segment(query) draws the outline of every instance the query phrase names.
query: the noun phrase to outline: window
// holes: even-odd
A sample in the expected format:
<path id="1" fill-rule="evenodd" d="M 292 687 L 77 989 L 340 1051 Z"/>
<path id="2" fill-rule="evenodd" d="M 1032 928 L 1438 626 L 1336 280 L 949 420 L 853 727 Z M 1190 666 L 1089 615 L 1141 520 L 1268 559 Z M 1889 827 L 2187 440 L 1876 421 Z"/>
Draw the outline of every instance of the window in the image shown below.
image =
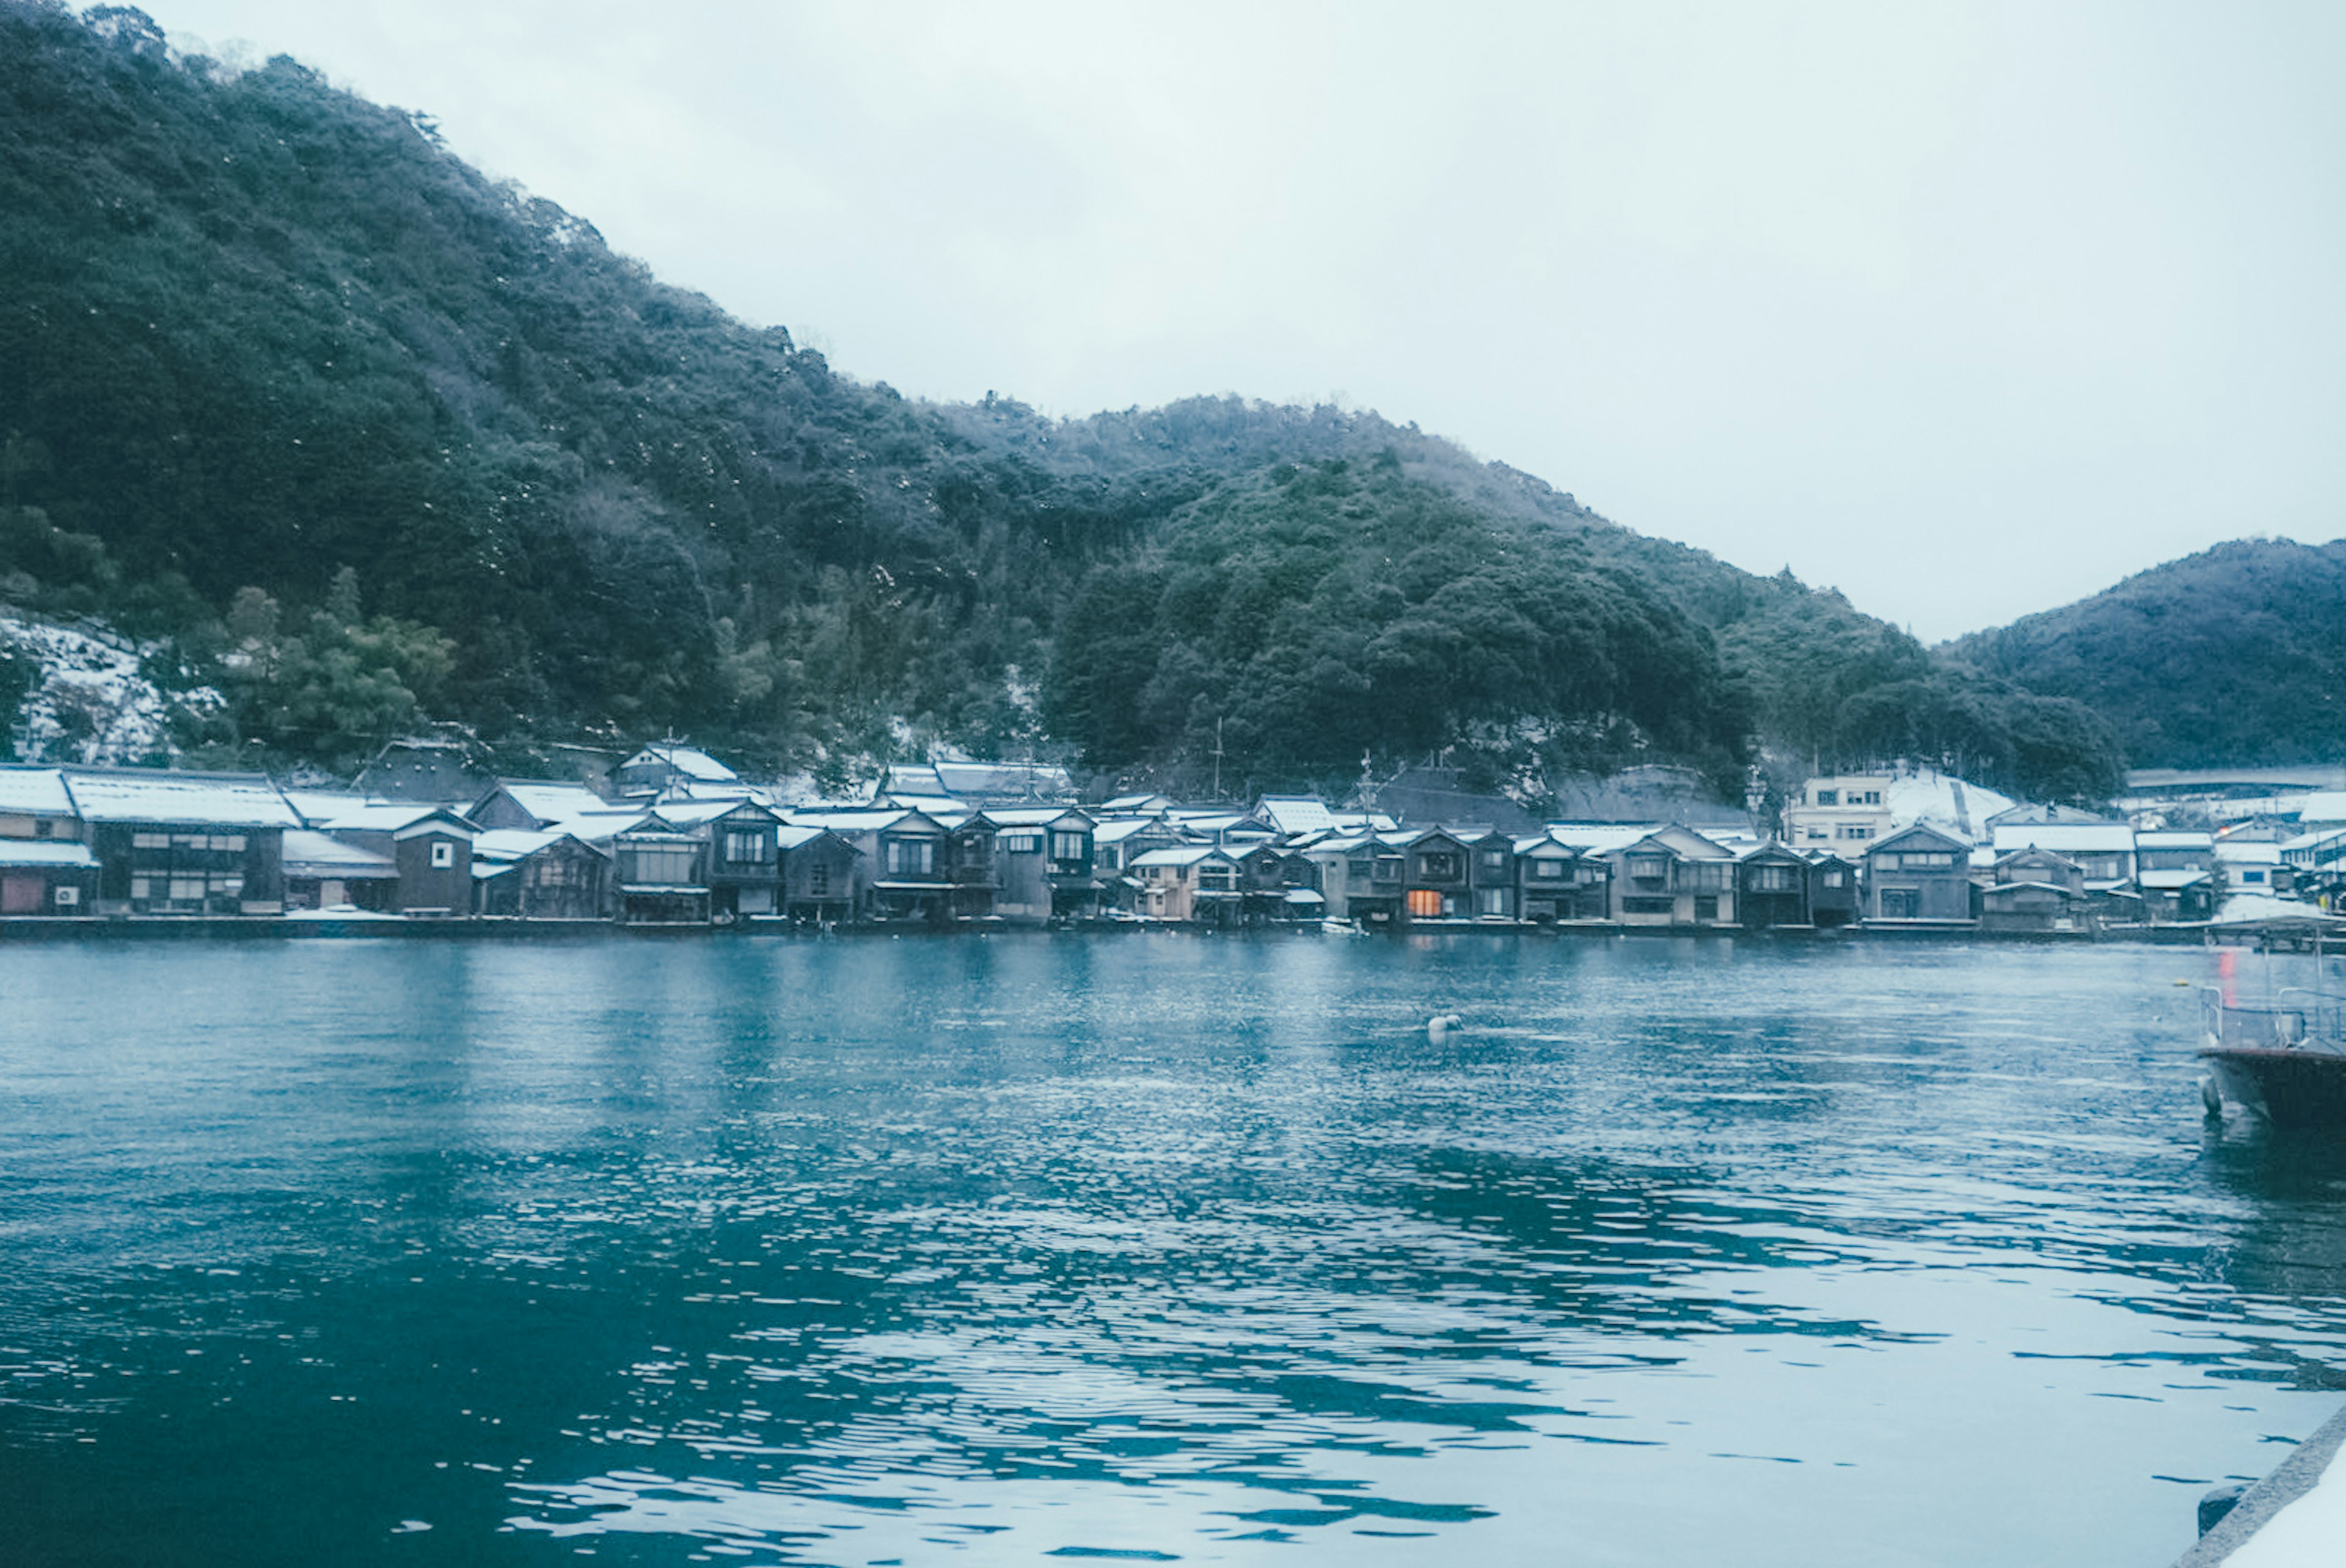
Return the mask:
<path id="1" fill-rule="evenodd" d="M 1039 830 L 1003 832 L 997 840 L 998 846 L 1005 853 L 1022 854 L 1040 854 L 1044 846 L 1044 835 Z"/>
<path id="2" fill-rule="evenodd" d="M 1348 860 L 1346 864 L 1346 874 L 1348 881 L 1366 883 L 1372 880 L 1374 866 L 1373 860 L 1363 859 Z"/>
<path id="3" fill-rule="evenodd" d="M 1805 829 L 1805 837 L 1810 841 L 1830 841 L 1831 834 L 1824 827 L 1811 826 Z"/>
<path id="4" fill-rule="evenodd" d="M 1504 889 L 1484 889 L 1477 893 L 1478 912 L 1484 916 L 1503 917 L 1508 913 L 1507 904 L 1508 895 Z"/>
<path id="5" fill-rule="evenodd" d="M 632 870 L 629 881 L 640 885 L 686 886 L 693 881 L 694 850 L 688 846 L 634 846 L 627 851 Z"/>
<path id="6" fill-rule="evenodd" d="M 1406 901 L 1408 911 L 1413 917 L 1421 919 L 1440 918 L 1445 911 L 1443 895 L 1437 891 L 1427 889 L 1413 889 L 1408 892 Z"/>
<path id="7" fill-rule="evenodd" d="M 771 840 L 755 828 L 727 828 L 725 831 L 725 860 L 728 865 L 741 866 L 765 865 L 771 858 L 766 851 Z"/>
<path id="8" fill-rule="evenodd" d="M 1483 870 L 1489 872 L 1500 872 L 1504 871 L 1506 862 L 1506 852 L 1499 850 L 1484 850 L 1480 852 L 1480 864 Z"/>
<path id="9" fill-rule="evenodd" d="M 1908 852 L 1899 857 L 1903 870 L 1950 869 L 1955 861 L 1952 852 Z"/>
<path id="10" fill-rule="evenodd" d="M 34 826 L 36 838 L 48 838 L 52 836 L 55 825 L 53 821 L 46 819 L 36 820 Z M 64 891 L 68 890 L 59 889 Z"/>
<path id="11" fill-rule="evenodd" d="M 162 833 L 148 832 L 137 832 L 132 835 L 133 849 L 141 850 L 168 850 L 170 843 L 169 836 Z"/>
<path id="12" fill-rule="evenodd" d="M 1229 891 L 1235 889 L 1235 869 L 1227 865 L 1219 865 L 1209 862 L 1199 865 L 1198 880 L 1200 889 L 1207 891 Z"/>
<path id="13" fill-rule="evenodd" d="M 1400 881 L 1402 875 L 1402 861 L 1400 856 L 1379 856 L 1375 861 L 1373 880 L 1384 881 Z"/>
<path id="14" fill-rule="evenodd" d="M 199 902 L 206 898 L 208 891 L 206 881 L 200 877 L 189 878 L 172 878 L 168 883 L 168 900 L 174 902 Z"/>
<path id="15" fill-rule="evenodd" d="M 209 848 L 214 851 L 241 853 L 245 848 L 245 838 L 241 835 L 211 835 L 209 840 Z"/>
<path id="16" fill-rule="evenodd" d="M 934 840 L 927 839 L 891 839 L 885 844 L 885 868 L 891 876 L 927 876 L 933 874 L 934 866 Z"/>
<path id="17" fill-rule="evenodd" d="M 1765 865 L 1751 869 L 1749 886 L 1751 891 L 1765 893 L 1780 893 L 1791 891 L 1793 888 L 1793 868 L 1782 865 Z"/>
<path id="18" fill-rule="evenodd" d="M 135 901 L 146 901 L 151 898 L 151 882 L 148 878 L 132 878 L 130 884 L 130 897 Z"/>
<path id="19" fill-rule="evenodd" d="M 811 898 L 821 899 L 829 896 L 829 864 L 818 861 L 808 869 L 806 882 L 808 894 Z"/>
<path id="20" fill-rule="evenodd" d="M 1622 901 L 1623 913 L 1637 915 L 1670 915 L 1674 909 L 1674 900 L 1665 897 L 1625 897 Z"/>
<path id="21" fill-rule="evenodd" d="M 1052 860 L 1063 861 L 1079 861 L 1086 859 L 1086 836 L 1079 831 L 1054 831 L 1050 837 Z"/>
<path id="22" fill-rule="evenodd" d="M 435 841 L 431 846 L 430 864 L 434 869 L 451 869 L 454 864 L 454 845 L 446 841 Z"/>
<path id="23" fill-rule="evenodd" d="M 1842 826 L 1840 830 L 1841 839 L 1851 840 L 1863 840 L 1871 839 L 1873 835 L 1873 830 L 1871 826 L 1851 824 Z"/>
<path id="24" fill-rule="evenodd" d="M 1877 806 L 1881 804 L 1882 799 L 1880 792 L 1875 790 L 1865 791 L 1864 799 L 1864 804 L 1871 806 Z"/>
<path id="25" fill-rule="evenodd" d="M 1843 872 L 1839 870 L 1827 870 L 1822 873 L 1821 881 L 1823 887 L 1830 889 L 1841 889 L 1843 885 Z"/>
<path id="26" fill-rule="evenodd" d="M 1531 875 L 1534 880 L 1555 881 L 1564 879 L 1567 861 L 1560 858 L 1544 857 L 1533 860 L 1531 863 Z"/>
<path id="27" fill-rule="evenodd" d="M 1668 861 L 1667 857 L 1658 855 L 1637 855 L 1627 858 L 1627 869 L 1630 879 L 1634 881 L 1644 883 L 1659 883 L 1667 879 Z"/>
<path id="28" fill-rule="evenodd" d="M 1815 791 L 1814 805 L 1821 807 L 1832 807 L 1839 805 L 1839 794 L 1838 789 L 1820 789 Z"/>
<path id="29" fill-rule="evenodd" d="M 1728 867 L 1725 863 L 1691 863 L 1688 868 L 1688 875 L 1686 885 L 1696 891 L 1709 892 L 1723 890 L 1728 884 Z"/>
<path id="30" fill-rule="evenodd" d="M 1422 854 L 1419 860 L 1421 878 L 1429 881 L 1456 881 L 1460 874 L 1459 855 L 1447 851 L 1428 851 Z"/>

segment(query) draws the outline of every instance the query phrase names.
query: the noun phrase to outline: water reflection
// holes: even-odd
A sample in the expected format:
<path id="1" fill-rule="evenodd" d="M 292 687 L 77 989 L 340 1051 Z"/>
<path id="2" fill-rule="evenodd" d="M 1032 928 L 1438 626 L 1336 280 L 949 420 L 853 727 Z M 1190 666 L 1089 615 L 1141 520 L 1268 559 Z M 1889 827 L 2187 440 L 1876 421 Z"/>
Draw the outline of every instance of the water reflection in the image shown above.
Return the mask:
<path id="1" fill-rule="evenodd" d="M 0 951 L 11 1075 L 0 1105 L 0 1196 L 13 1268 L 0 1287 L 0 1484 L 37 1563 L 566 1560 L 917 1562 L 945 1555 L 1421 1553 L 1429 1536 L 1485 1562 L 1545 1561 L 1567 1538 L 1591 1561 L 1873 1562 L 2158 1561 L 2188 1540 L 2191 1484 L 2257 1464 L 2259 1438 L 2306 1431 L 2327 1411 L 2294 1397 L 2346 1368 L 2346 1172 L 2333 1154 L 2203 1127 L 2172 982 L 2199 953 L 1689 942 L 1262 942 L 1138 937 L 1095 942 L 343 944 L 155 950 L 127 983 L 119 950 Z M 1422 1024 L 1436 1010 L 1468 1021 L 1440 1043 Z"/>

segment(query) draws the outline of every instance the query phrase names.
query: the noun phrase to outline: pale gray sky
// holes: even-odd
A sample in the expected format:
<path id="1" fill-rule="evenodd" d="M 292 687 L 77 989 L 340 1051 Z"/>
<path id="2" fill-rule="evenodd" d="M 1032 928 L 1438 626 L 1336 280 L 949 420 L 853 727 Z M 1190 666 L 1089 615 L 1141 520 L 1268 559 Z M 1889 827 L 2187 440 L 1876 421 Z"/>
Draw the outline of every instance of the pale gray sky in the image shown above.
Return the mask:
<path id="1" fill-rule="evenodd" d="M 849 373 L 941 400 L 1000 392 L 1067 415 L 1220 392 L 1372 407 L 1538 474 L 1619 522 L 1768 573 L 1784 565 L 1933 640 L 2079 597 L 2157 562 L 2250 533 L 2327 540 L 2346 531 L 2346 8 L 2332 5 L 1455 5 L 597 4 L 148 0 L 165 27 L 220 55 L 289 53 L 369 98 L 433 113 L 457 153 L 580 214 L 623 250 L 753 322 L 785 324 Z"/>

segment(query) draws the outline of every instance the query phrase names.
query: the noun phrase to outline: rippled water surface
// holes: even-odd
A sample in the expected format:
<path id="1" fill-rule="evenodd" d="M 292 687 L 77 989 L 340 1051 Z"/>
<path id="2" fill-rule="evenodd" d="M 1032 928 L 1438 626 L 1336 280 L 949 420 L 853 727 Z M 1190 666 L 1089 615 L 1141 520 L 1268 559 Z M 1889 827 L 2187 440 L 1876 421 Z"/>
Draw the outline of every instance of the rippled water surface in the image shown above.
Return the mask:
<path id="1" fill-rule="evenodd" d="M 2197 1494 L 2225 1475 L 2261 1473 L 2331 1412 L 2346 1380 L 2346 1158 L 2202 1125 L 2191 1054 L 2192 993 L 2219 960 L 2197 950 L 1484 938 L 1239 941 L 1141 936 L 896 941 L 39 944 L 0 947 L 0 1553 L 12 1564 L 1143 1562 L 2157 1565 L 2188 1544 Z M 1439 1010 L 1468 1025 L 1436 1045 L 1423 1023 Z"/>

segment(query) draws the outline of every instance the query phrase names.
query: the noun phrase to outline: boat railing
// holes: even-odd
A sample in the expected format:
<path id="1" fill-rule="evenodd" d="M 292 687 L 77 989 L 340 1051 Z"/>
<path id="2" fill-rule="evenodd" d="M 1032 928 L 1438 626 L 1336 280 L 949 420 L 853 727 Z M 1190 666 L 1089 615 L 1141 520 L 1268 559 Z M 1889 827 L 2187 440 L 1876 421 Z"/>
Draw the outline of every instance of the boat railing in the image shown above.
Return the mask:
<path id="1" fill-rule="evenodd" d="M 2346 997 L 2294 988 L 2282 991 L 2270 1004 L 2243 1005 L 2228 1002 L 2220 991 L 2211 987 L 2202 989 L 2203 1031 L 2211 1045 L 2241 1049 L 2290 1049 L 2312 1042 L 2325 1043 L 2334 1049 L 2346 1039 Z"/>

